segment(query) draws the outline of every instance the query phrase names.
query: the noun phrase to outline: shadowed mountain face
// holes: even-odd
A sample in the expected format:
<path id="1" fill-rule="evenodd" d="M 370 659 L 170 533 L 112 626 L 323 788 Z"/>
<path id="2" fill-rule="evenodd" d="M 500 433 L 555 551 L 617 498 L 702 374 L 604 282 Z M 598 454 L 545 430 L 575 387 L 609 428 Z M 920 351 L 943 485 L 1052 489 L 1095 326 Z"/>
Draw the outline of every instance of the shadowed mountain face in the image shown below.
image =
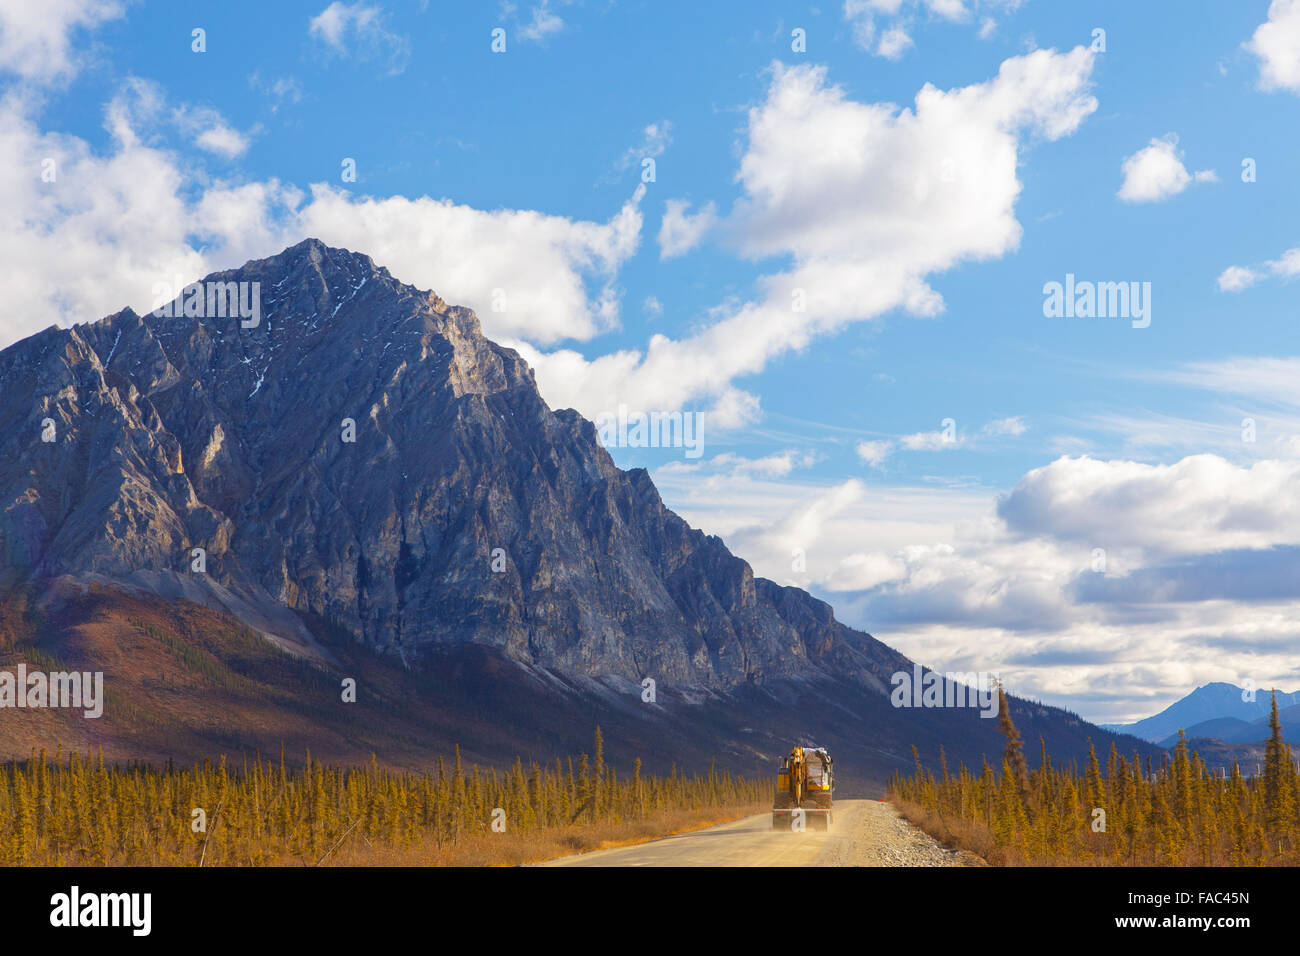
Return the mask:
<path id="1" fill-rule="evenodd" d="M 1107 725 L 1106 729 L 1119 733 L 1127 733 L 1155 743 L 1176 739 L 1179 729 L 1187 730 L 1188 736 L 1213 737 L 1229 742 L 1248 742 L 1264 740 L 1268 735 L 1267 720 L 1275 693 L 1280 711 L 1300 705 L 1300 692 L 1287 693 L 1256 689 L 1248 690 L 1223 681 L 1203 685 L 1157 714 L 1127 725 Z"/>
<path id="2" fill-rule="evenodd" d="M 582 680 L 635 701 L 644 677 L 681 700 L 771 700 L 775 712 L 820 683 L 833 682 L 844 712 L 903 722 L 921 715 L 888 708 L 889 675 L 912 664 L 873 638 L 837 623 L 829 606 L 802 591 L 755 578 L 749 565 L 666 509 L 645 470 L 621 471 L 598 443 L 594 426 L 571 410 L 550 411 L 520 356 L 485 339 L 473 313 L 399 282 L 367 257 L 306 240 L 274 257 L 209 277 L 205 282 L 258 283 L 261 316 L 254 327 L 181 304 L 176 317 L 124 311 L 93 324 L 42 332 L 0 353 L 0 584 L 11 591 L 56 578 L 222 608 L 286 650 L 328 666 L 339 663 L 321 626 L 415 672 L 446 665 L 447 653 L 473 646 L 535 673 Z M 925 738 L 956 737 L 949 752 L 998 754 L 994 722 L 935 712 Z M 1091 727 L 1041 708 L 1070 756 Z"/>

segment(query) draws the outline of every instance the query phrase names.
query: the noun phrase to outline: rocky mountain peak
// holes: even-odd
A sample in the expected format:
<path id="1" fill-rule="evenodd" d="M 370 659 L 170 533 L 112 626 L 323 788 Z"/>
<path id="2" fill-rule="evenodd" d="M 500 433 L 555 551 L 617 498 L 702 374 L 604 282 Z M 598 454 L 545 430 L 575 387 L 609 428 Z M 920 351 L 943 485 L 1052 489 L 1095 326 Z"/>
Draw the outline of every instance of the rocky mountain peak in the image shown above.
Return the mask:
<path id="1" fill-rule="evenodd" d="M 637 681 L 650 673 L 691 685 L 717 688 L 832 669 L 882 688 L 874 663 L 898 656 L 836 622 L 822 603 L 755 578 L 747 564 L 667 510 L 645 471 L 619 471 L 580 415 L 549 410 L 522 358 L 484 338 L 473 312 L 400 282 L 368 257 L 308 239 L 272 257 L 208 276 L 144 316 L 127 309 L 89 325 L 47 330 L 0 353 L 0 377 L 6 384 L 0 556 L 9 579 L 61 575 L 117 581 L 170 596 L 198 595 L 257 621 L 264 633 L 311 648 L 308 621 L 325 621 L 415 667 L 436 646 L 476 643 L 495 646 L 523 665 Z M 42 422 L 54 421 L 54 441 L 40 441 Z"/>

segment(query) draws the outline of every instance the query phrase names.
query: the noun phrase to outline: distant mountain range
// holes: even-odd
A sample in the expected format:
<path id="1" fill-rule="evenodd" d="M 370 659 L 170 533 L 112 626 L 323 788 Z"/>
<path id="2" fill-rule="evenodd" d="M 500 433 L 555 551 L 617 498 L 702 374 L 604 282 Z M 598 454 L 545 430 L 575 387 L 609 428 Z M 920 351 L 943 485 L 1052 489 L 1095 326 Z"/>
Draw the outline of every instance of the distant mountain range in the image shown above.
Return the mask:
<path id="1" fill-rule="evenodd" d="M 1126 733 L 1165 747 L 1176 745 L 1179 729 L 1184 730 L 1189 738 L 1211 738 L 1227 743 L 1256 743 L 1268 737 L 1268 718 L 1271 708 L 1272 690 L 1257 690 L 1248 695 L 1244 689 L 1225 682 L 1216 682 L 1202 686 L 1157 714 L 1130 724 L 1101 725 L 1114 733 Z M 1296 735 L 1290 739 L 1300 738 L 1300 691 L 1289 693 L 1278 692 L 1276 696 L 1284 734 Z"/>
<path id="2" fill-rule="evenodd" d="M 894 708 L 889 701 L 891 674 L 912 671 L 911 661 L 871 636 L 840 624 L 827 603 L 759 577 L 719 539 L 692 528 L 665 506 L 645 469 L 619 470 L 582 415 L 546 406 L 521 356 L 484 338 L 475 313 L 398 281 L 366 256 L 307 240 L 273 257 L 208 277 L 167 315 L 126 310 L 89 325 L 47 329 L 0 352 L 0 667 L 26 661 L 105 672 L 107 707 L 98 721 L 49 712 L 5 711 L 0 756 L 25 757 L 31 748 L 102 746 L 114 758 L 185 759 L 290 745 L 337 758 L 422 766 L 460 742 L 469 755 L 500 762 L 520 753 L 549 758 L 587 746 L 595 723 L 604 725 L 609 756 L 644 756 L 650 768 L 723 766 L 761 773 L 793 741 L 833 747 L 844 778 L 876 782 L 912 765 L 911 745 L 933 766 L 943 745 L 952 765 L 1000 761 L 998 723 L 961 708 Z M 1083 760 L 1090 737 L 1104 753 L 1114 737 L 1065 711 L 1012 698 L 1012 713 L 1032 753 L 1041 735 L 1057 760 Z M 257 309 L 213 311 L 213 291 L 261 292 Z M 340 681 L 357 678 L 357 703 L 340 703 Z M 1117 741 L 1124 752 L 1154 749 L 1130 738 Z"/>

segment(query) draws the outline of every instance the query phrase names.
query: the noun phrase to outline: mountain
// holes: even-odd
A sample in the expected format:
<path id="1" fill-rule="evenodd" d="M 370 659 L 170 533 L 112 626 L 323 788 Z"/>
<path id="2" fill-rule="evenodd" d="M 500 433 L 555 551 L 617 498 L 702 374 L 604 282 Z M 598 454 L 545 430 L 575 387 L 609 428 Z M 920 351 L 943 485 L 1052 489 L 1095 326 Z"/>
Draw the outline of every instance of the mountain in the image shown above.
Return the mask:
<path id="1" fill-rule="evenodd" d="M 1265 716 L 1249 722 L 1234 718 L 1217 718 L 1194 725 L 1186 729 L 1186 735 L 1190 738 L 1212 738 L 1228 744 L 1240 743 L 1246 744 L 1263 742 L 1270 736 L 1269 717 Z M 1300 739 L 1300 705 L 1293 705 L 1279 710 L 1279 719 L 1284 737 L 1290 740 Z M 1172 747 L 1178 742 L 1176 733 L 1161 742 L 1161 746 Z"/>
<path id="2" fill-rule="evenodd" d="M 1247 725 L 1267 719 L 1271 706 L 1271 691 L 1257 690 L 1252 700 L 1242 699 L 1247 696 L 1243 689 L 1229 683 L 1217 682 L 1202 686 L 1157 714 L 1130 724 L 1104 725 L 1105 729 L 1118 733 L 1126 733 L 1154 743 L 1176 738 L 1179 729 L 1185 729 L 1191 737 L 1193 729 L 1206 722 L 1232 718 Z M 1300 704 L 1300 691 L 1291 693 L 1277 692 L 1279 710 Z M 1232 733 L 1237 724 L 1216 724 L 1205 729 Z M 1218 736 L 1218 733 L 1204 733 L 1197 736 Z"/>
<path id="3" fill-rule="evenodd" d="M 1238 738 L 1240 734 L 1253 735 L 1257 724 L 1232 717 L 1221 717 L 1204 721 L 1183 729 L 1187 738 L 1214 739 L 1223 742 L 1228 742 Z M 1157 742 L 1163 747 L 1171 748 L 1177 745 L 1179 734 L 1176 732 Z"/>
<path id="4" fill-rule="evenodd" d="M 636 746 L 663 765 L 762 767 L 796 738 L 842 748 L 846 771 L 871 782 L 911 765 L 911 744 L 932 764 L 942 743 L 953 761 L 997 760 L 1003 746 L 995 725 L 966 708 L 896 709 L 888 701 L 890 677 L 913 663 L 872 637 L 836 622 L 831 607 L 802 591 L 755 577 L 748 564 L 666 508 L 646 471 L 617 469 L 589 422 L 572 410 L 549 410 L 521 356 L 484 338 L 475 314 L 398 281 L 367 257 L 308 239 L 273 257 L 210 276 L 159 314 L 124 310 L 95 323 L 41 332 L 0 351 L 0 666 L 29 656 L 103 670 L 114 707 L 95 723 L 26 714 L 25 746 L 97 742 L 122 755 L 197 755 L 311 740 L 314 720 L 339 754 L 416 764 L 460 741 L 492 760 L 524 747 L 549 756 L 585 744 L 596 721 L 605 724 L 613 753 Z M 1106 748 L 1112 737 L 1063 711 L 1014 699 L 1013 712 L 1028 742 L 1042 735 L 1061 759 L 1081 759 L 1090 736 Z M 242 320 L 214 308 L 232 288 L 261 303 Z M 367 673 L 351 716 L 338 713 L 338 681 Z M 645 679 L 655 681 L 656 699 L 642 700 Z"/>

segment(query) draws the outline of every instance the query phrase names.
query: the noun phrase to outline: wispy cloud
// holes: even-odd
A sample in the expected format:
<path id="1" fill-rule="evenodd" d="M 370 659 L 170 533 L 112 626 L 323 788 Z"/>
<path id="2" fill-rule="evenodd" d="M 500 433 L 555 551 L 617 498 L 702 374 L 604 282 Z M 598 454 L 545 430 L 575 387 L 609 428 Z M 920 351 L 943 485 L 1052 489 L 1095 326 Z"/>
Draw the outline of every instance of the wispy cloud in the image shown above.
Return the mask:
<path id="1" fill-rule="evenodd" d="M 308 33 L 328 50 L 339 56 L 352 56 L 364 60 L 383 60 L 389 74 L 398 74 L 405 70 L 410 56 L 410 40 L 386 28 L 386 14 L 380 7 L 367 5 L 363 2 L 348 4 L 336 0 L 309 21 Z"/>
<path id="2" fill-rule="evenodd" d="M 1268 278 L 1290 279 L 1300 274 L 1300 247 L 1294 247 L 1285 251 L 1276 259 L 1252 267 L 1236 266 L 1229 266 L 1218 277 L 1217 286 L 1220 291 L 1239 292 L 1251 287 Z"/>

